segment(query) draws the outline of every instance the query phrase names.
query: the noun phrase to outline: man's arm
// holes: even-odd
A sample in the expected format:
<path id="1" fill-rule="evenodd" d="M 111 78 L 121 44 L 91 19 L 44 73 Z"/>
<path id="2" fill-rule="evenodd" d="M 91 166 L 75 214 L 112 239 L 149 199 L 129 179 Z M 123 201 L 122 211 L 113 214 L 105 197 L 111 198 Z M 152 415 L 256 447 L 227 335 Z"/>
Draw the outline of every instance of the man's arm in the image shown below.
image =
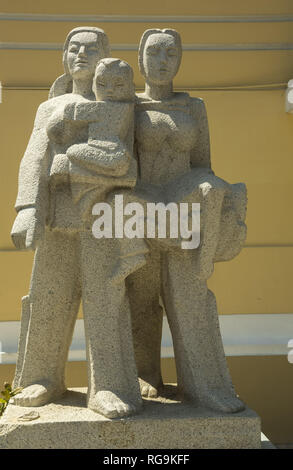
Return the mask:
<path id="1" fill-rule="evenodd" d="M 44 229 L 48 206 L 49 193 L 48 186 L 49 144 L 49 139 L 46 130 L 46 123 L 50 114 L 50 110 L 46 102 L 40 105 L 36 117 L 33 130 L 26 150 L 21 162 L 20 166 L 18 182 L 18 193 L 15 206 L 18 213 L 17 217 L 13 226 L 11 235 L 14 243 L 17 248 L 22 249 L 27 248 L 34 249 L 37 242 L 41 237 Z"/>

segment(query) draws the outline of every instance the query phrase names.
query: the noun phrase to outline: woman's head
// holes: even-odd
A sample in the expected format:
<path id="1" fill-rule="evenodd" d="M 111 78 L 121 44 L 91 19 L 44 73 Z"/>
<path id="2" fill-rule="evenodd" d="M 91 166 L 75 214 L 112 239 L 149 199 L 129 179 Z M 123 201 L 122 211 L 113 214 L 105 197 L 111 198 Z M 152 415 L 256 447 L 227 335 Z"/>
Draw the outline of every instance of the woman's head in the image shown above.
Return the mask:
<path id="1" fill-rule="evenodd" d="M 69 33 L 65 41 L 63 51 L 63 63 L 65 74 L 57 78 L 57 79 L 52 86 L 49 94 L 49 98 L 72 92 L 72 80 L 77 79 L 86 79 L 93 78 L 96 65 L 100 59 L 110 56 L 110 48 L 107 36 L 102 29 L 95 27 L 88 27 L 84 26 L 75 28 Z"/>
<path id="2" fill-rule="evenodd" d="M 93 84 L 93 90 L 97 100 L 106 101 L 129 101 L 134 100 L 135 94 L 135 89 L 133 81 L 133 71 L 129 64 L 122 60 L 114 58 L 104 58 L 97 64 Z"/>
<path id="3" fill-rule="evenodd" d="M 151 29 L 145 31 L 141 39 L 139 47 L 139 65 L 140 71 L 145 78 L 147 82 L 158 84 L 165 84 L 171 82 L 179 69 L 182 53 L 182 48 L 180 35 L 177 31 L 170 29 L 166 29 L 162 30 L 158 29 Z"/>

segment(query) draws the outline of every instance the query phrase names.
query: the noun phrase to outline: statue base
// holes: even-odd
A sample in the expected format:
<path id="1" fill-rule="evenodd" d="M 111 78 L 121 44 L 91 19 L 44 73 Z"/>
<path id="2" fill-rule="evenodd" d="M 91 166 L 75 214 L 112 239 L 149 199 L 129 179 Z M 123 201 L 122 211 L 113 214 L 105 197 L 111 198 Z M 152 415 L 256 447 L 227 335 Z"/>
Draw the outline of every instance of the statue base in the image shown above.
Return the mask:
<path id="1" fill-rule="evenodd" d="M 40 407 L 20 407 L 9 404 L 0 421 L 0 449 L 177 449 L 256 449 L 261 448 L 261 426 L 260 419 L 255 412 L 247 408 L 241 412 L 233 414 L 219 413 L 202 408 L 196 408 L 189 404 L 182 404 L 174 398 L 175 386 L 167 385 L 165 396 L 154 399 L 144 399 L 144 405 L 142 411 L 137 415 L 121 419 L 110 420 L 86 408 L 86 389 L 69 389 L 63 397 L 53 403 Z"/>

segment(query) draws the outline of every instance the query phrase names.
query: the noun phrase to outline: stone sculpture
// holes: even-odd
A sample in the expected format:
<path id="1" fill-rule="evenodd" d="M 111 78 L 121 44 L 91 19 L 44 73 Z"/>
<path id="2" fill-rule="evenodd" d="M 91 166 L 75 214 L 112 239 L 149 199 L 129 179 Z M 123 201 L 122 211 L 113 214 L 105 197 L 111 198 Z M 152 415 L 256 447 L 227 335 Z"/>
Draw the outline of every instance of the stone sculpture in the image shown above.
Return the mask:
<path id="1" fill-rule="evenodd" d="M 172 81 L 179 68 L 182 52 L 180 36 L 176 31 L 153 29 L 143 33 L 139 48 L 139 67 L 146 81 L 145 93 L 138 95 L 136 110 L 136 128 L 135 135 L 140 178 L 136 190 L 137 194 L 149 194 L 150 200 L 159 188 L 165 202 L 199 202 L 201 206 L 201 242 L 199 248 L 194 250 L 183 250 L 177 246 L 172 247 L 168 240 L 148 240 L 152 247 L 147 265 L 127 278 L 131 306 L 134 342 L 138 372 L 142 382 L 142 394 L 146 396 L 156 396 L 162 384 L 160 369 L 160 348 L 162 324 L 162 309 L 159 302 L 160 294 L 162 296 L 173 340 L 178 380 L 178 389 L 183 397 L 218 411 L 235 412 L 244 408 L 243 403 L 237 398 L 229 375 L 220 334 L 215 296 L 207 287 L 206 281 L 212 273 L 214 262 L 231 259 L 240 251 L 246 236 L 245 216 L 246 210 L 246 189 L 244 184 L 231 185 L 215 176 L 211 169 L 208 125 L 204 102 L 200 99 L 191 97 L 186 93 L 173 93 Z"/>
<path id="2" fill-rule="evenodd" d="M 162 385 L 160 366 L 160 349 L 162 322 L 162 309 L 158 299 L 162 296 L 173 338 L 178 379 L 178 390 L 182 398 L 215 410 L 230 413 L 242 410 L 245 406 L 236 396 L 227 367 L 219 327 L 216 301 L 206 282 L 212 273 L 214 262 L 231 259 L 240 251 L 245 239 L 246 188 L 244 184 L 231 185 L 213 174 L 210 161 L 208 124 L 203 100 L 173 91 L 172 82 L 179 68 L 182 52 L 180 36 L 175 30 L 147 30 L 142 37 L 139 52 L 139 65 L 146 82 L 145 92 L 137 96 L 134 114 L 134 94 L 132 70 L 124 61 L 109 58 L 108 40 L 104 32 L 98 28 L 82 27 L 70 32 L 65 42 L 63 59 L 65 74 L 58 78 L 51 89 L 49 99 L 39 107 L 31 139 L 21 163 L 16 207 L 18 214 L 12 230 L 12 237 L 17 249 L 33 249 L 37 247 L 29 295 L 23 298 L 22 320 L 18 362 L 14 384 L 23 387 L 23 392 L 15 397 L 14 404 L 22 406 L 39 406 L 54 400 L 65 391 L 64 369 L 79 304 L 83 299 L 89 381 L 88 407 L 109 418 L 122 417 L 139 411 L 142 403 L 141 396 L 156 396 Z M 149 202 L 201 203 L 201 244 L 196 250 L 182 250 L 181 239 L 123 239 L 107 238 L 96 240 L 92 234 L 92 206 L 100 200 L 112 204 L 114 194 L 120 192 L 128 199 L 145 205 Z"/>
<path id="3" fill-rule="evenodd" d="M 91 233 L 92 220 L 80 217 L 80 204 L 76 204 L 73 199 L 88 183 L 98 198 L 103 195 L 99 183 L 104 174 L 111 189 L 121 185 L 121 178 L 128 181 L 128 186 L 134 185 L 136 180 L 136 165 L 132 155 L 133 143 L 133 103 L 94 102 L 95 97 L 92 90 L 95 70 L 100 72 L 102 66 L 96 68 L 98 61 L 109 56 L 108 38 L 99 28 L 81 27 L 70 32 L 65 42 L 63 59 L 65 74 L 56 81 L 51 90 L 50 99 L 40 105 L 30 141 L 20 166 L 18 195 L 16 205 L 18 213 L 12 231 L 12 237 L 17 249 L 37 247 L 29 294 L 23 300 L 22 324 L 16 373 L 14 384 L 23 387 L 22 393 L 15 397 L 15 404 L 23 406 L 39 406 L 58 398 L 65 390 L 64 369 L 79 304 L 82 296 L 87 347 L 89 385 L 88 394 L 88 407 L 110 418 L 120 417 L 138 411 L 141 405 L 141 399 L 133 350 L 129 307 L 123 275 L 116 284 L 112 280 L 120 254 L 120 242 L 115 239 L 96 240 Z M 98 109 L 97 120 L 104 108 L 113 114 L 113 107 L 120 112 L 127 107 L 127 117 L 123 132 L 112 122 L 107 123 L 107 113 L 103 114 L 102 126 L 91 119 L 91 109 Z M 82 164 L 79 155 L 81 145 L 95 149 L 101 158 L 93 171 L 88 154 L 89 171 L 75 169 Z M 115 66 L 122 66 L 122 73 L 127 68 L 124 100 L 129 99 L 131 90 L 133 96 L 132 74 L 128 65 L 113 61 Z M 116 148 L 112 149 L 112 168 L 103 161 L 102 140 L 109 150 L 109 137 L 116 139 Z M 76 187 L 72 194 L 70 180 L 80 185 L 80 190 Z M 113 72 L 113 62 L 107 61 L 102 63 Z M 90 121 L 90 141 L 88 142 L 88 121 Z M 135 251 L 139 267 L 142 260 Z M 121 167 L 121 156 L 125 161 Z M 146 250 L 143 243 L 142 255 Z M 113 98 L 117 97 L 113 88 Z M 78 182 L 77 174 L 81 175 Z"/>

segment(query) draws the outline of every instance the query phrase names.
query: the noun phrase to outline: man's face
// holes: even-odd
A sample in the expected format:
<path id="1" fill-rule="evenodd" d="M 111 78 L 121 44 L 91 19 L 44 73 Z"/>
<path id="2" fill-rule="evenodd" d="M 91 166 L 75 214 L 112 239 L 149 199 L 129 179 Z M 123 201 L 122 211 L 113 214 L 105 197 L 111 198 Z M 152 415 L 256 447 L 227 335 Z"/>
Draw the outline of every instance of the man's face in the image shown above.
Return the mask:
<path id="1" fill-rule="evenodd" d="M 134 93 L 132 79 L 128 70 L 122 68 L 118 65 L 108 66 L 102 64 L 97 67 L 95 78 L 95 96 L 98 101 L 121 101 L 130 100 Z"/>
<path id="2" fill-rule="evenodd" d="M 96 65 L 98 61 L 104 58 L 104 52 L 98 40 L 96 33 L 92 32 L 82 32 L 74 35 L 70 40 L 67 53 L 67 63 L 70 74 L 73 78 L 91 78 L 94 74 Z"/>

